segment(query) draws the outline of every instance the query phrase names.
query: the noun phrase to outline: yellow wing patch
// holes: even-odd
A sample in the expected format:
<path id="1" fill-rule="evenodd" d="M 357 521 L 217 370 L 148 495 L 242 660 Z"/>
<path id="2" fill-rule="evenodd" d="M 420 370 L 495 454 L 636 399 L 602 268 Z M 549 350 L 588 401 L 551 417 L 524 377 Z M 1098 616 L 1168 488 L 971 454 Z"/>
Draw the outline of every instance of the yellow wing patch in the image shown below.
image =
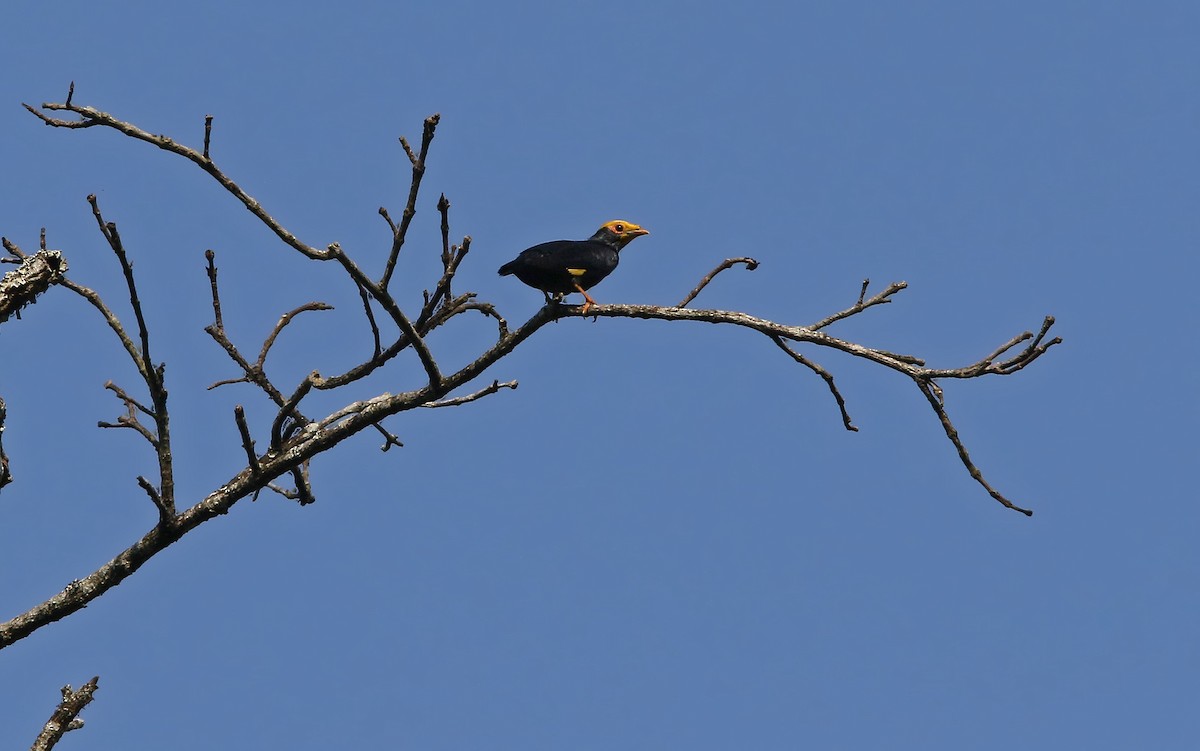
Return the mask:
<path id="1" fill-rule="evenodd" d="M 587 273 L 587 270 L 582 268 L 567 268 L 567 272 L 574 277 L 581 277 Z"/>

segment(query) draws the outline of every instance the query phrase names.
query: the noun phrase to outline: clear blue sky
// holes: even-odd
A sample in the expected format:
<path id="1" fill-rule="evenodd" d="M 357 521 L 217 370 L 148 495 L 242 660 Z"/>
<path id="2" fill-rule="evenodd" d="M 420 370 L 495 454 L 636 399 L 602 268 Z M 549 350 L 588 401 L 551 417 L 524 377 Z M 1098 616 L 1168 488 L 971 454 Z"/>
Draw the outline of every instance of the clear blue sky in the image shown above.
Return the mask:
<path id="1" fill-rule="evenodd" d="M 217 250 L 231 335 L 252 350 L 282 311 L 316 298 L 339 308 L 298 321 L 271 361 L 280 383 L 346 366 L 367 351 L 357 300 L 337 274 L 296 258 L 191 164 L 108 131 L 55 131 L 38 124 L 19 104 L 74 98 L 196 146 L 214 114 L 214 158 L 285 224 L 314 246 L 336 241 L 377 270 L 389 240 L 376 208 L 402 209 L 409 171 L 396 137 L 418 139 L 424 116 L 443 114 L 398 283 L 410 307 L 435 278 L 438 192 L 451 198 L 453 231 L 475 239 L 460 281 L 519 322 L 540 306 L 540 295 L 494 270 L 528 244 L 588 235 L 605 219 L 627 218 L 651 229 L 595 294 L 601 302 L 673 303 L 721 258 L 753 254 L 761 269 L 722 276 L 699 303 L 802 324 L 851 304 L 863 279 L 911 284 L 895 303 L 834 328 L 833 334 L 959 367 L 1052 313 L 1067 343 L 1016 377 L 946 384 L 947 402 L 974 457 L 997 487 L 1037 511 L 1031 520 L 996 505 L 968 477 L 917 390 L 893 373 L 826 352 L 809 352 L 835 374 L 861 433 L 844 432 L 824 384 L 749 332 L 654 322 L 567 320 L 543 330 L 491 374 L 522 385 L 465 408 L 401 416 L 390 423 L 407 447 L 383 455 L 365 434 L 314 465 L 317 504 L 302 509 L 267 496 L 201 528 L 82 612 L 0 653 L 0 748 L 26 748 L 56 702 L 58 686 L 102 676 L 87 728 L 60 748 L 763 749 L 1185 749 L 1200 737 L 1198 619 L 1196 259 L 1200 235 L 1200 11 L 1194 3 L 801 3 L 786 11 L 722 4 L 238 3 L 219 0 L 173 12 L 160 4 L 20 3 L 6 11 L 0 101 L 0 233 L 31 249 L 43 225 L 79 280 L 122 305 L 122 281 L 83 200 L 94 191 L 130 247 L 171 391 L 181 502 L 194 503 L 241 467 L 231 406 L 245 403 L 261 436 L 268 417 L 251 389 L 202 390 L 235 371 L 202 329 L 210 320 L 202 251 Z M 95 569 L 154 524 L 153 508 L 133 480 L 154 464 L 134 434 L 94 428 L 119 413 L 103 382 L 138 383 L 96 314 L 61 289 L 0 330 L 0 392 L 10 407 L 5 441 L 18 481 L 0 493 L 0 619 L 13 616 Z M 488 323 L 463 318 L 430 341 L 446 363 L 462 362 L 494 335 Z M 411 388 L 421 373 L 407 356 L 352 396 Z"/>

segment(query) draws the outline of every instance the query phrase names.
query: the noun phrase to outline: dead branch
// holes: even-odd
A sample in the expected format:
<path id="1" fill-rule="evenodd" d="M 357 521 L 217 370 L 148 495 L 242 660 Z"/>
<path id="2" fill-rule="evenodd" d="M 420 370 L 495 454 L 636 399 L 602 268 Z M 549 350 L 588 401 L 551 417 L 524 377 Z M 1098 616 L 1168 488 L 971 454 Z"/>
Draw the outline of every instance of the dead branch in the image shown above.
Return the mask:
<path id="1" fill-rule="evenodd" d="M 519 385 L 517 381 L 508 381 L 502 383 L 495 379 L 491 385 L 473 393 L 459 397 L 426 403 L 420 406 L 427 408 L 436 408 L 457 406 L 471 402 L 491 394 L 497 393 L 501 388 L 516 389 Z"/>
<path id="2" fill-rule="evenodd" d="M 24 254 L 18 246 L 5 238 L 0 238 L 5 249 L 21 263 L 18 267 L 0 277 L 0 324 L 13 315 L 20 317 L 21 308 L 33 303 L 40 294 L 59 281 L 67 270 L 67 264 L 60 251 L 40 250 L 31 256 Z"/>
<path id="3" fill-rule="evenodd" d="M 5 422 L 7 415 L 5 401 L 0 397 L 0 489 L 11 482 L 13 478 L 10 472 L 10 461 L 3 448 L 3 436 L 5 428 Z"/>
<path id="4" fill-rule="evenodd" d="M 739 263 L 745 264 L 747 271 L 755 271 L 759 265 L 758 261 L 752 258 L 746 257 L 739 257 L 727 259 L 706 275 L 696 286 L 676 307 L 683 308 L 696 298 L 705 287 L 720 273 Z"/>
<path id="5" fill-rule="evenodd" d="M 268 488 L 306 505 L 314 499 L 308 470 L 313 458 L 368 428 L 385 435 L 384 450 L 401 442 L 381 426 L 386 418 L 412 409 L 462 406 L 518 384 L 492 379 L 490 386 L 454 397 L 548 323 L 581 316 L 580 308 L 550 301 L 513 331 L 491 303 L 478 300 L 474 293 L 452 294 L 452 281 L 470 246 L 469 236 L 458 246 L 449 245 L 449 200 L 437 202 L 443 230 L 441 278 L 424 297 L 420 315 L 411 320 L 388 289 L 415 207 L 437 116 L 428 117 L 419 154 L 401 140 L 414 169 L 408 202 L 399 225 L 380 209 L 393 234 L 383 273 L 377 283 L 336 242 L 321 250 L 302 243 L 211 162 L 209 146 L 211 127 L 206 127 L 204 148 L 200 152 L 96 110 L 68 102 L 42 105 L 46 110 L 74 112 L 80 121 L 63 121 L 30 108 L 47 125 L 72 128 L 99 125 L 189 159 L 228 190 L 286 244 L 311 260 L 336 262 L 360 292 L 373 334 L 374 346 L 361 363 L 338 375 L 325 377 L 314 370 L 287 396 L 264 372 L 265 358 L 276 338 L 295 316 L 322 303 L 308 303 L 283 316 L 269 334 L 253 364 L 225 336 L 213 252 L 206 252 L 215 320 L 206 330 L 242 370 L 242 376 L 225 382 L 248 382 L 257 385 L 278 409 L 271 423 L 269 448 L 259 455 L 242 409 L 235 409 L 235 420 L 246 456 L 246 466 L 198 502 L 155 527 L 112 560 L 44 602 L 0 625 L 0 649 L 78 610 L 137 571 L 148 560 L 203 523 L 226 513 L 240 500 Z M 889 301 L 907 286 L 899 281 L 868 299 L 865 281 L 854 305 L 808 326 L 787 325 L 735 311 L 686 308 L 716 275 L 741 262 L 753 270 L 756 260 L 736 257 L 717 266 L 677 305 L 598 305 L 590 307 L 587 317 L 663 320 L 732 326 L 760 333 L 826 382 L 848 430 L 855 430 L 832 374 L 798 348 L 823 348 L 878 364 L 913 381 L 923 393 L 967 470 L 998 503 L 1029 514 L 993 489 L 970 458 L 946 410 L 938 379 L 969 379 L 992 375 L 1011 375 L 1029 365 L 1062 339 L 1046 339 L 1054 318 L 1046 318 L 1038 334 L 1024 333 L 1008 341 L 977 362 L 955 368 L 931 368 L 919 357 L 866 346 L 832 336 L 821 329 Z M 415 351 L 425 372 L 424 382 L 412 389 L 354 401 L 320 419 L 308 419 L 297 408 L 311 389 L 332 390 L 367 377 L 409 347 Z M 159 441 L 165 433 L 166 389 L 158 399 L 154 388 L 162 388 L 162 369 L 151 365 L 148 333 L 137 302 L 132 267 L 118 254 L 139 323 L 138 344 L 126 333 L 119 320 L 97 294 L 64 278 L 59 282 L 84 296 L 100 311 L 142 373 L 152 397 L 148 408 L 133 400 L 125 403 L 132 420 L 140 412 L 164 420 L 157 428 Z M 426 342 L 445 320 L 472 309 L 498 321 L 498 339 L 469 363 L 455 371 L 443 373 Z M 378 304 L 395 328 L 387 345 L 371 310 Z M 166 507 L 169 500 L 165 479 L 159 489 L 145 481 L 143 488 Z M 121 245 L 114 226 L 100 219 L 96 217 L 111 246 Z M 294 490 L 283 489 L 276 481 L 290 474 Z"/>
<path id="6" fill-rule="evenodd" d="M 399 227 L 393 225 L 393 239 L 384 272 L 378 286 L 386 291 L 390 283 L 402 247 L 405 241 L 408 228 L 416 212 L 416 203 L 428 153 L 437 126 L 441 115 L 435 114 L 425 119 L 421 146 L 419 155 L 414 153 L 407 140 L 403 136 L 399 139 L 412 165 L 412 175 L 407 203 L 403 211 Z"/>
<path id="7" fill-rule="evenodd" d="M 62 699 L 31 747 L 32 751 L 48 751 L 53 748 L 66 732 L 82 728 L 85 722 L 77 717 L 84 707 L 91 702 L 98 687 L 98 675 L 75 691 L 69 684 L 61 689 Z"/>
<path id="8" fill-rule="evenodd" d="M 245 416 L 244 408 L 240 404 L 235 406 L 235 420 L 242 442 L 242 446 L 246 454 L 249 468 L 257 474 L 261 472 L 261 470 L 255 448 Z"/>
<path id="9" fill-rule="evenodd" d="M 159 468 L 159 487 L 152 497 L 160 513 L 160 522 L 169 524 L 175 513 L 174 474 L 165 383 L 165 365 L 153 363 L 150 350 L 149 331 L 138 294 L 134 274 L 116 224 L 105 220 L 98 205 L 97 197 L 92 193 L 87 199 L 100 231 L 112 250 L 121 268 L 138 328 L 138 344 L 131 338 L 116 315 L 94 291 L 76 284 L 65 277 L 60 278 L 58 283 L 86 299 L 101 313 L 122 344 L 146 386 L 153 407 L 148 408 L 138 403 L 110 382 L 108 386 L 126 403 L 128 414 L 119 418 L 116 423 L 99 422 L 99 428 L 127 427 L 134 429 L 149 441 L 155 450 Z M 135 406 L 154 420 L 155 429 L 152 433 L 138 421 Z"/>
<path id="10" fill-rule="evenodd" d="M 298 315 L 303 312 L 314 311 L 323 311 L 334 310 L 333 306 L 320 302 L 309 302 L 283 314 L 264 342 L 255 365 L 260 369 L 264 366 L 266 358 L 277 337 L 288 324 Z"/>
<path id="11" fill-rule="evenodd" d="M 876 305 L 891 303 L 892 296 L 907 288 L 907 282 L 894 282 L 885 289 L 868 300 L 864 299 L 871 280 L 865 279 L 862 284 L 857 302 L 852 306 L 844 310 L 829 316 L 813 324 L 809 328 L 815 331 L 825 328 L 834 323 L 861 312 Z"/>
<path id="12" fill-rule="evenodd" d="M 821 366 L 796 352 L 779 337 L 772 335 L 770 339 L 796 362 L 809 368 L 826 382 L 836 402 L 841 414 L 845 428 L 852 432 L 858 432 L 858 428 L 852 424 L 851 419 L 847 411 L 844 399 L 837 387 L 833 376 Z"/>

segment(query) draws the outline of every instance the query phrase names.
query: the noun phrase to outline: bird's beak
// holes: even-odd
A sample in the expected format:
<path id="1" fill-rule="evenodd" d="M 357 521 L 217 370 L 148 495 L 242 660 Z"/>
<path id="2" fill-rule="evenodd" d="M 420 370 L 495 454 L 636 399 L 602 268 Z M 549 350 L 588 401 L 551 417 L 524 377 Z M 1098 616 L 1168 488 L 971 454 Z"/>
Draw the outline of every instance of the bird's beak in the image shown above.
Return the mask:
<path id="1" fill-rule="evenodd" d="M 628 230 L 626 234 L 628 236 L 632 239 L 632 238 L 636 237 L 650 234 L 648 230 L 639 227 L 637 228 Z"/>

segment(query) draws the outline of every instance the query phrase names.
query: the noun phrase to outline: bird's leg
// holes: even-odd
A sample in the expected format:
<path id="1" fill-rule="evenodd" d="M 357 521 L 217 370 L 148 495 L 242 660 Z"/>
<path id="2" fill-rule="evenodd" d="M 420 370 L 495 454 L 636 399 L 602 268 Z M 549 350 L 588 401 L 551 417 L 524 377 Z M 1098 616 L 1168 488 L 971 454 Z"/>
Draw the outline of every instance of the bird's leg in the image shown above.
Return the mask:
<path id="1" fill-rule="evenodd" d="M 582 315 L 586 316 L 590 307 L 597 305 L 596 301 L 584 290 L 577 281 L 573 283 L 577 291 L 583 295 L 585 302 L 582 308 Z"/>

